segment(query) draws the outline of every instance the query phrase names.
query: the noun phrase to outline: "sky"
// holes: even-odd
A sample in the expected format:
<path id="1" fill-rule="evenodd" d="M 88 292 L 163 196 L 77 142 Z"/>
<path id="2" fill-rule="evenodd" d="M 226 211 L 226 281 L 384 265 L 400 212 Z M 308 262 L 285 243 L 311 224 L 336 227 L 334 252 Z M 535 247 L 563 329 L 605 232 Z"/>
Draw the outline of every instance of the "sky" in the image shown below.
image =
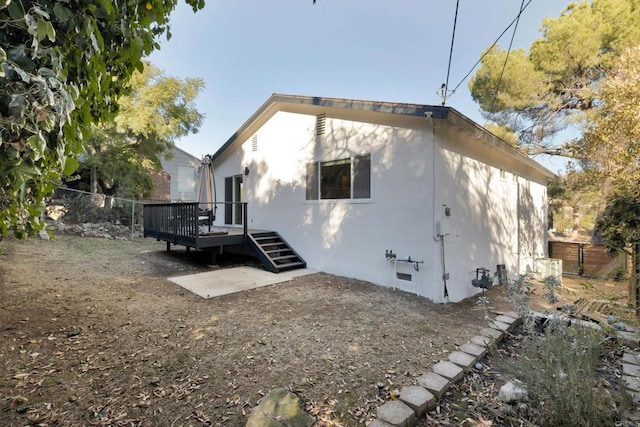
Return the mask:
<path id="1" fill-rule="evenodd" d="M 170 76 L 202 78 L 206 86 L 197 99 L 197 109 L 206 116 L 199 132 L 183 138 L 175 145 L 199 158 L 206 154 L 212 154 L 274 93 L 438 105 L 442 101 L 438 91 L 446 80 L 456 6 L 456 0 L 318 0 L 314 6 L 310 0 L 207 0 L 204 9 L 195 13 L 181 2 L 171 16 L 171 39 L 161 41 L 161 48 L 148 59 Z M 449 89 L 459 88 L 447 97 L 447 104 L 482 125 L 486 124 L 477 105 L 472 99 L 464 76 L 469 72 L 486 48 L 491 45 L 518 14 L 521 0 L 460 0 L 449 77 Z M 541 35 L 540 28 L 544 17 L 557 17 L 571 1 L 565 0 L 531 0 L 519 21 L 513 44 L 514 48 L 527 48 Z M 558 158 L 536 159 L 556 174 L 564 168 L 564 161 Z M 513 32 L 513 26 L 498 42 L 506 50 Z"/>

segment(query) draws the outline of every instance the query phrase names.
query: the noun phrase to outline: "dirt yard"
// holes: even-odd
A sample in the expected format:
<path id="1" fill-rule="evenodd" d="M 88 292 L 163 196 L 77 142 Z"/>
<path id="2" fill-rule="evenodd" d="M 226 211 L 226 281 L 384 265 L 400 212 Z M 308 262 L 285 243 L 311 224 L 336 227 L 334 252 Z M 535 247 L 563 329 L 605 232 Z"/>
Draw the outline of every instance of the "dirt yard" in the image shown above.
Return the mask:
<path id="1" fill-rule="evenodd" d="M 391 388 L 414 384 L 414 379 L 485 326 L 483 310 L 473 298 L 457 304 L 437 305 L 417 296 L 350 279 L 316 273 L 283 283 L 205 301 L 168 281 L 167 277 L 210 270 L 193 252 L 189 258 L 182 248 L 166 254 L 164 243 L 150 239 L 130 241 L 60 236 L 51 241 L 33 239 L 23 243 L 6 239 L 0 243 L 0 417 L 5 425 L 50 425 L 241 426 L 261 396 L 275 388 L 289 388 L 307 401 L 307 409 L 321 420 L 320 425 L 362 425 L 373 418 L 378 405 L 376 384 L 382 382 Z M 487 293 L 495 310 L 511 310 L 496 288 Z"/>

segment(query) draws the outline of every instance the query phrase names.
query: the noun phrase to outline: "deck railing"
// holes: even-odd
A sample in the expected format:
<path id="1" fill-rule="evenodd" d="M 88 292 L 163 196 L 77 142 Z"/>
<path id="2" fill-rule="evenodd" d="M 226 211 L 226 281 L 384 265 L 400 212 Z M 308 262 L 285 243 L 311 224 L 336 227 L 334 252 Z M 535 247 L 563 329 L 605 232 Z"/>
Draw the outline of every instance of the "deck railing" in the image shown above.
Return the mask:
<path id="1" fill-rule="evenodd" d="M 144 237 L 152 237 L 176 244 L 194 247 L 202 231 L 201 225 L 212 227 L 215 218 L 217 205 L 234 205 L 242 210 L 243 226 L 243 234 L 246 241 L 248 230 L 247 202 L 219 202 L 206 204 L 195 202 L 180 202 L 178 203 L 159 203 L 145 204 L 143 208 L 144 222 Z"/>

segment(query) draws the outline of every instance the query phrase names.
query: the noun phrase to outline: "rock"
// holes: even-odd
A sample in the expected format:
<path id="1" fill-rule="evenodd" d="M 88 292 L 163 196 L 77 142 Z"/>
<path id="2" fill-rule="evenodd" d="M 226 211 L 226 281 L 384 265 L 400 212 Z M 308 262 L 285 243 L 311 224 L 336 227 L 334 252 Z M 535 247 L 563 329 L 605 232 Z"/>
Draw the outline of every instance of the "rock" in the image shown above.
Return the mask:
<path id="1" fill-rule="evenodd" d="M 284 389 L 276 389 L 271 392 L 261 399 L 260 403 L 252 410 L 247 420 L 246 427 L 310 427 L 314 424 L 315 419 L 303 410 L 303 401 L 296 395 Z"/>
<path id="2" fill-rule="evenodd" d="M 615 322 L 613 325 L 615 329 L 619 330 L 620 331 L 625 331 L 627 330 L 626 325 L 622 322 Z"/>
<path id="3" fill-rule="evenodd" d="M 67 208 L 62 205 L 52 205 L 46 207 L 46 212 L 48 217 L 55 221 L 59 220 L 59 219 L 65 215 L 68 210 Z"/>
<path id="4" fill-rule="evenodd" d="M 498 398 L 506 403 L 514 403 L 522 400 L 527 398 L 527 392 L 522 383 L 517 380 L 507 382 L 507 383 L 502 386 L 499 392 Z"/>
<path id="5" fill-rule="evenodd" d="M 475 362 L 474 368 L 478 370 L 482 370 L 484 367 L 484 365 L 482 363 L 478 362 L 476 364 Z"/>

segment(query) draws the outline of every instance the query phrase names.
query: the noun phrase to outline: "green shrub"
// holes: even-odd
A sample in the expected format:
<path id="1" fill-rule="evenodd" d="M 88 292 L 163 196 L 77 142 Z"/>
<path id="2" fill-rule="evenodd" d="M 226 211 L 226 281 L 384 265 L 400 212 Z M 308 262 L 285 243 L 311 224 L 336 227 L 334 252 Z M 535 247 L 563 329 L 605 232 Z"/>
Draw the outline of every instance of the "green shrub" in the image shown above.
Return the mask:
<path id="1" fill-rule="evenodd" d="M 98 209 L 92 201 L 91 198 L 83 194 L 78 194 L 74 196 L 67 198 L 65 204 L 67 208 L 67 212 L 63 218 L 69 223 L 76 224 L 88 222 L 93 222 L 98 216 Z"/>
<path id="2" fill-rule="evenodd" d="M 517 358 L 498 361 L 498 369 L 520 380 L 525 384 L 532 405 L 542 413 L 545 425 L 554 426 L 588 426 L 613 425 L 618 416 L 617 406 L 610 392 L 604 387 L 599 387 L 598 367 L 604 348 L 605 337 L 602 332 L 591 328 L 578 326 L 569 326 L 557 320 L 548 322 L 544 333 L 527 335 Z"/>

